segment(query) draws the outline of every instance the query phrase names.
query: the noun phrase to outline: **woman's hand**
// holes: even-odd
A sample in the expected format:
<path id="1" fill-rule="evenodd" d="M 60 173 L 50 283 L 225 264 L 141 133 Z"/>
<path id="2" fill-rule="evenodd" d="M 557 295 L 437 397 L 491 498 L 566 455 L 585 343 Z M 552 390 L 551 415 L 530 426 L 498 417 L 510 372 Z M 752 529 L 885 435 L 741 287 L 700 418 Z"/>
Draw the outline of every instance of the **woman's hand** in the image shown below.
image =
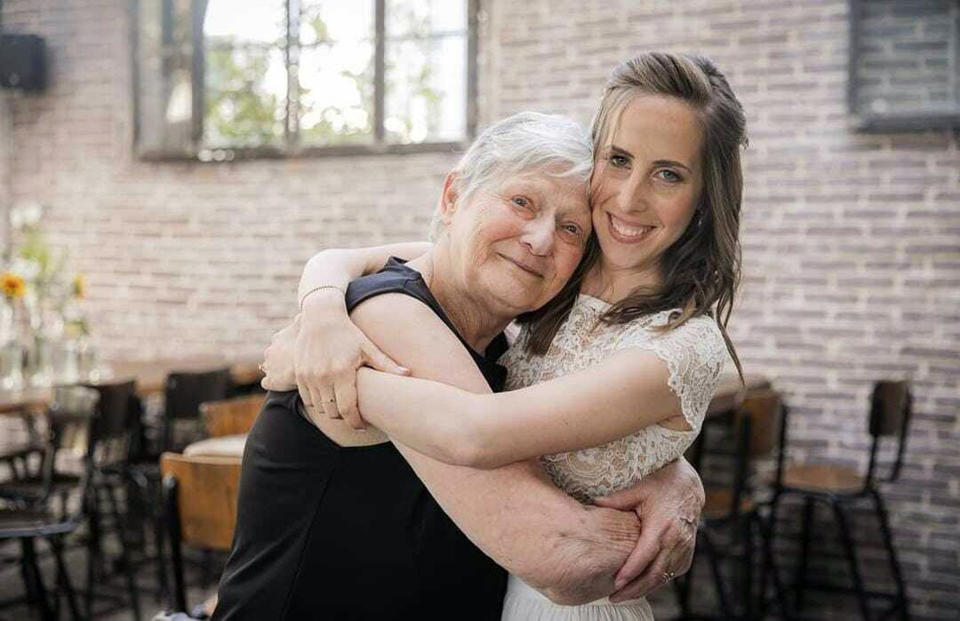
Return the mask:
<path id="1" fill-rule="evenodd" d="M 300 315 L 296 315 L 292 323 L 272 335 L 271 343 L 264 352 L 264 362 L 260 365 L 260 369 L 265 375 L 261 382 L 261 388 L 270 391 L 288 391 L 297 388 L 294 361 L 294 348 L 299 329 Z"/>
<path id="2" fill-rule="evenodd" d="M 620 602 L 645 596 L 688 570 L 692 562 L 696 540 L 697 526 L 705 498 L 702 482 L 690 464 L 682 457 L 642 480 L 633 487 L 606 497 L 594 499 L 598 506 L 636 512 L 641 521 L 641 535 L 634 550 L 616 576 L 615 586 L 618 590 L 610 596 L 611 601 Z"/>
<path id="3" fill-rule="evenodd" d="M 335 291 L 314 293 L 304 305 L 293 351 L 293 363 L 296 385 L 305 404 L 314 406 L 311 414 L 321 411 L 330 418 L 341 418 L 355 429 L 364 429 L 365 425 L 357 408 L 356 371 L 363 365 L 392 374 L 409 375 L 409 370 L 399 365 L 384 353 L 351 322 L 344 307 L 342 295 Z"/>

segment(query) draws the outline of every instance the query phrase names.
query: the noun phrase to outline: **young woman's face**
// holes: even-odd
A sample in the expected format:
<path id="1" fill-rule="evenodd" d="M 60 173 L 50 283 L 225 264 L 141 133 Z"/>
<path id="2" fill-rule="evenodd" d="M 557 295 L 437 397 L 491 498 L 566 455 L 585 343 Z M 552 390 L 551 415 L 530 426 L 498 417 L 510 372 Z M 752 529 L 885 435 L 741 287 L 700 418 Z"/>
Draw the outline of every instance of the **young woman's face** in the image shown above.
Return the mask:
<path id="1" fill-rule="evenodd" d="M 696 113 L 689 105 L 673 97 L 643 94 L 635 97 L 623 110 L 618 125 L 611 130 L 599 150 L 591 186 L 592 220 L 603 255 L 602 265 L 608 269 L 631 271 L 637 279 L 634 285 L 657 285 L 660 281 L 660 261 L 664 252 L 679 238 L 690 224 L 702 191 L 702 165 L 700 157 L 702 134 Z"/>
<path id="2" fill-rule="evenodd" d="M 454 211 L 446 214 L 448 229 L 459 255 L 459 280 L 489 309 L 513 316 L 539 308 L 557 294 L 572 274 L 580 260 L 590 233 L 590 219 L 587 184 L 580 180 L 558 177 L 542 172 L 530 172 L 510 176 L 485 188 L 480 188 Z"/>

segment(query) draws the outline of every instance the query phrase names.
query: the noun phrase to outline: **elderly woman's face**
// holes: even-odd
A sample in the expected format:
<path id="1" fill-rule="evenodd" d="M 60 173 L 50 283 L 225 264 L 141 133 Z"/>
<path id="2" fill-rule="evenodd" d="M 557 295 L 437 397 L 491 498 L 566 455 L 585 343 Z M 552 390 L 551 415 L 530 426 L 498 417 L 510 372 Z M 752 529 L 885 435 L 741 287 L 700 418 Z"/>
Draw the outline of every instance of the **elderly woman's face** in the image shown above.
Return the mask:
<path id="1" fill-rule="evenodd" d="M 572 274 L 581 259 L 591 226 L 586 183 L 578 180 L 552 176 L 543 172 L 532 172 L 508 177 L 485 188 L 481 188 L 466 199 L 458 201 L 455 210 L 445 213 L 452 244 L 462 255 L 460 279 L 472 295 L 481 299 L 491 310 L 516 315 L 539 308 L 557 294 Z"/>

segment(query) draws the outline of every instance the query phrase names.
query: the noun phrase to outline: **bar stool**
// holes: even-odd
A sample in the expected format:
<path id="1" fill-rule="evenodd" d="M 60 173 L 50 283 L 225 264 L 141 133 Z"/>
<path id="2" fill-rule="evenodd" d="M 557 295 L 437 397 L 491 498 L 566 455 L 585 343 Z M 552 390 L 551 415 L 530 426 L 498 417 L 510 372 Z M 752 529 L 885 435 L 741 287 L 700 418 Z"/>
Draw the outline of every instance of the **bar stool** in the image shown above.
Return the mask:
<path id="1" fill-rule="evenodd" d="M 754 460 L 770 456 L 777 444 L 782 402 L 778 393 L 767 388 L 749 390 L 736 411 L 732 412 L 730 430 L 732 434 L 733 450 L 724 454 L 732 457 L 733 473 L 727 485 L 706 487 L 706 500 L 702 513 L 702 527 L 698 532 L 698 550 L 707 556 L 721 615 L 692 614 L 689 599 L 693 577 L 692 567 L 677 589 L 682 619 L 752 619 L 761 617 L 756 608 L 754 564 L 756 554 L 755 539 L 760 538 L 763 565 L 760 594 L 763 601 L 769 568 L 772 564 L 771 550 L 767 544 L 767 528 L 759 513 L 763 504 L 756 499 L 751 483 Z M 739 585 L 736 598 L 728 587 L 721 571 L 721 562 L 732 559 L 738 570 Z M 789 619 L 782 585 L 775 578 L 774 586 L 783 617 Z M 695 447 L 694 463 L 701 464 L 705 438 L 702 434 Z M 729 533 L 729 544 L 721 546 L 717 541 L 725 533 Z"/>
<path id="2" fill-rule="evenodd" d="M 894 436 L 897 442 L 896 454 L 887 477 L 879 482 L 892 482 L 897 479 L 903 462 L 912 407 L 912 397 L 908 381 L 881 380 L 874 384 L 869 415 L 869 432 L 872 438 L 867 471 L 864 476 L 852 468 L 827 464 L 808 464 L 788 466 L 779 470 L 770 512 L 771 540 L 774 533 L 780 500 L 787 495 L 795 495 L 804 499 L 800 557 L 794 584 L 796 610 L 803 608 L 805 589 L 812 588 L 855 593 L 862 618 L 867 621 L 871 618 L 869 597 L 891 599 L 892 604 L 882 617 L 898 612 L 901 619 L 909 619 L 907 594 L 889 524 L 886 507 L 878 486 L 878 449 L 882 438 Z M 878 520 L 889 566 L 896 590 L 894 594 L 867 590 L 859 569 L 855 547 L 846 512 L 846 506 L 868 500 Z M 817 503 L 828 506 L 838 527 L 853 584 L 852 588 L 807 581 L 807 566 L 815 507 Z M 786 451 L 786 419 L 781 434 L 781 455 Z"/>

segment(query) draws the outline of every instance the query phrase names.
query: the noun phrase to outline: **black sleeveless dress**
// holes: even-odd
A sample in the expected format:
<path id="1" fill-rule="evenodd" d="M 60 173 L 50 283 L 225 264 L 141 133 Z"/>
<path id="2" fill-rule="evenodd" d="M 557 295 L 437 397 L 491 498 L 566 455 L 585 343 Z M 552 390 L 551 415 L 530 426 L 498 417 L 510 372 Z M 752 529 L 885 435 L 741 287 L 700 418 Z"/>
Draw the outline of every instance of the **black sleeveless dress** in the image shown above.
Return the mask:
<path id="1" fill-rule="evenodd" d="M 444 513 L 392 443 L 358 447 L 339 447 L 302 416 L 297 390 L 269 395 L 248 437 L 243 459 L 238 502 L 238 517 L 232 550 L 219 586 L 219 602 L 213 617 L 214 621 L 327 619 L 336 620 L 440 619 L 499 620 L 506 583 L 506 572 L 474 546 Z M 406 293 L 427 305 L 457 333 L 418 273 L 392 258 L 381 272 L 352 282 L 345 297 L 349 310 L 371 297 L 386 293 Z M 495 362 L 507 345 L 501 334 L 481 357 L 464 344 L 493 390 L 502 390 L 506 370 Z"/>

